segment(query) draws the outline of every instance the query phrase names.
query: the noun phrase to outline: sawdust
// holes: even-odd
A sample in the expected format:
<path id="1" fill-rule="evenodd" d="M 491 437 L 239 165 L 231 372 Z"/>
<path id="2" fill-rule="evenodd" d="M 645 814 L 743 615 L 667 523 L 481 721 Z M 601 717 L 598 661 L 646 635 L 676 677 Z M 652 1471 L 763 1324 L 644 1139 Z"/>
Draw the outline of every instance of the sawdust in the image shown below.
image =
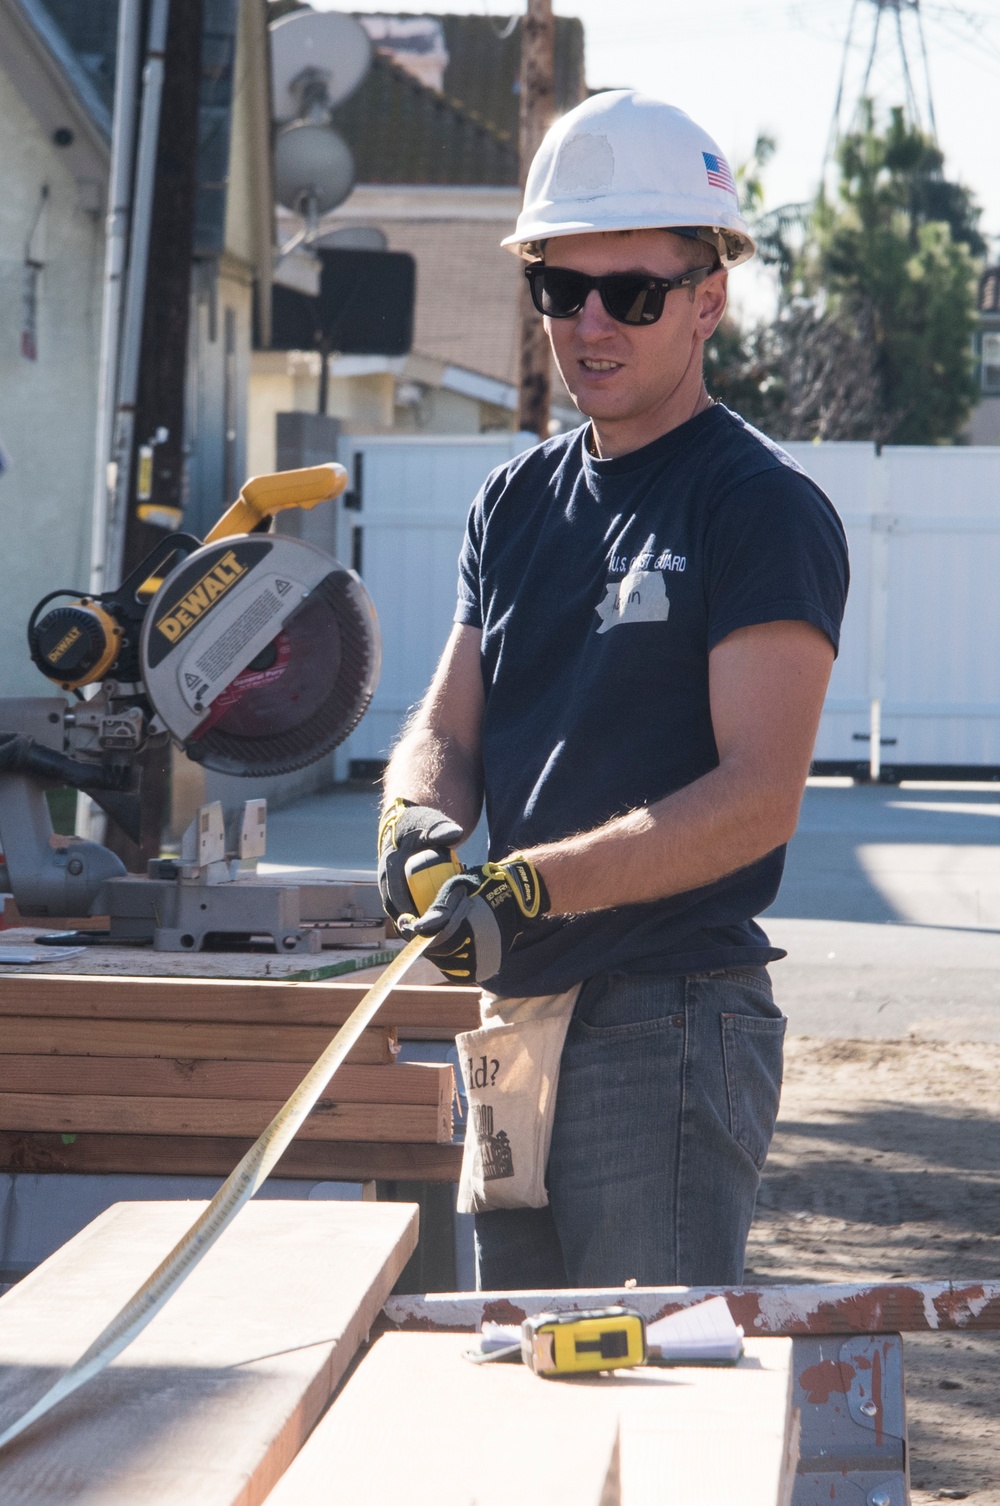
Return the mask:
<path id="1" fill-rule="evenodd" d="M 762 1186 L 747 1258 L 749 1280 L 862 1282 L 884 1278 L 998 1280 L 1000 1270 L 1000 1044 L 812 1039 L 793 1037 L 787 1041 L 785 1082 L 779 1123 Z M 968 1499 L 978 1506 L 1000 1506 L 1000 1334 L 906 1335 L 904 1343 L 913 1506 L 943 1499 Z"/>

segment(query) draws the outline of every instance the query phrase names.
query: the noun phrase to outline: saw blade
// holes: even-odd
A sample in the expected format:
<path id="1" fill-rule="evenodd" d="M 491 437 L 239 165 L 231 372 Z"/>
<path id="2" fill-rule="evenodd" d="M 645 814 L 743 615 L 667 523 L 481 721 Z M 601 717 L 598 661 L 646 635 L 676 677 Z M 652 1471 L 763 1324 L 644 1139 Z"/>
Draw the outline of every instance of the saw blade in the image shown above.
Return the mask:
<path id="1" fill-rule="evenodd" d="M 358 578 L 314 546 L 284 536 L 235 538 L 201 549 L 166 580 L 148 614 L 143 636 L 142 661 L 147 692 L 162 720 L 192 759 L 212 769 L 236 775 L 273 775 L 307 766 L 342 742 L 363 715 L 377 682 L 380 658 L 377 624 L 371 601 Z M 224 586 L 205 603 L 202 596 Z"/>

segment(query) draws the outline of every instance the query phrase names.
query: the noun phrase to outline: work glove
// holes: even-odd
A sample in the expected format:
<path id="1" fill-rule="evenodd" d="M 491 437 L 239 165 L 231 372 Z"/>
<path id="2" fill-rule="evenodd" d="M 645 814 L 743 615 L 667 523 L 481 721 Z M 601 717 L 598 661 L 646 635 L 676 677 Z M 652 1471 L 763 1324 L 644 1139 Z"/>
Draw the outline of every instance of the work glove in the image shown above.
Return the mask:
<path id="1" fill-rule="evenodd" d="M 378 883 L 383 906 L 394 922 L 403 914 L 420 915 L 431 905 L 438 891 L 448 878 L 462 871 L 452 849 L 463 837 L 462 829 L 448 816 L 437 810 L 397 798 L 383 816 L 378 833 Z"/>
<path id="2" fill-rule="evenodd" d="M 501 863 L 492 863 L 456 874 L 443 885 L 431 907 L 420 917 L 403 916 L 398 923 L 400 932 L 407 940 L 419 934 L 436 938 L 424 953 L 447 978 L 457 983 L 485 982 L 494 977 L 528 921 L 549 910 L 549 899 L 540 875 L 528 860 L 517 854 Z"/>

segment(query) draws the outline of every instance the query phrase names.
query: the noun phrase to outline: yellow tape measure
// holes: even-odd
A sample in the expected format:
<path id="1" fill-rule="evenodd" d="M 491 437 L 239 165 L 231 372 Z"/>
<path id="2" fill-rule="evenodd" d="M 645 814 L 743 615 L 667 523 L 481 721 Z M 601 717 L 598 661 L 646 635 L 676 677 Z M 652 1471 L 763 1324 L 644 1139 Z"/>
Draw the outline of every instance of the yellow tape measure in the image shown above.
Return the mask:
<path id="1" fill-rule="evenodd" d="M 597 1372 L 622 1367 L 644 1365 L 647 1359 L 644 1321 L 640 1313 L 620 1308 L 608 1308 L 574 1312 L 544 1314 L 528 1318 L 522 1323 L 521 1358 L 538 1376 L 551 1377 Z"/>
<path id="2" fill-rule="evenodd" d="M 332 1077 L 396 984 L 429 943 L 430 937 L 415 937 L 401 950 L 376 983 L 370 988 L 312 1067 L 197 1220 L 85 1352 L 30 1409 L 0 1435 L 0 1449 L 104 1368 L 133 1341 L 167 1302 L 265 1180 L 314 1107 Z"/>

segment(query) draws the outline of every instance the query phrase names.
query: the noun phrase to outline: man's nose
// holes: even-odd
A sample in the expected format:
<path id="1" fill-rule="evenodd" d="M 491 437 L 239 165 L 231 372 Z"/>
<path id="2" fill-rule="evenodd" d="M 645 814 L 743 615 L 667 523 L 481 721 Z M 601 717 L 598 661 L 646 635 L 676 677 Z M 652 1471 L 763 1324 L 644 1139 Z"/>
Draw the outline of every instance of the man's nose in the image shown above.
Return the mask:
<path id="1" fill-rule="evenodd" d="M 577 332 L 585 338 L 598 338 L 614 331 L 616 324 L 605 308 L 597 289 L 592 288 L 588 294 L 583 307 L 578 316 Z"/>

